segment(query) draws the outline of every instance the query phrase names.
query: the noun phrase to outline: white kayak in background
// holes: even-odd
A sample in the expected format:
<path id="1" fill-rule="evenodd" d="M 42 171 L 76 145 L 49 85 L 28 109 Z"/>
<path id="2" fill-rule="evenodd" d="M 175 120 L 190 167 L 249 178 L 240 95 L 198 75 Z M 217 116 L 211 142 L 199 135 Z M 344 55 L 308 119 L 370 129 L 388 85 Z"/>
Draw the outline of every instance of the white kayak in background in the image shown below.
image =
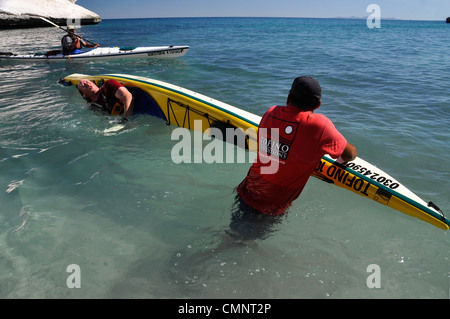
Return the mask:
<path id="1" fill-rule="evenodd" d="M 15 61 L 59 61 L 66 60 L 87 61 L 109 59 L 138 58 L 174 58 L 184 56 L 189 49 L 189 46 L 160 46 L 156 47 L 99 47 L 91 49 L 74 54 L 64 55 L 62 53 L 52 54 L 52 51 L 26 55 L 13 54 L 4 52 L 0 53 L 0 61 L 4 60 Z"/>

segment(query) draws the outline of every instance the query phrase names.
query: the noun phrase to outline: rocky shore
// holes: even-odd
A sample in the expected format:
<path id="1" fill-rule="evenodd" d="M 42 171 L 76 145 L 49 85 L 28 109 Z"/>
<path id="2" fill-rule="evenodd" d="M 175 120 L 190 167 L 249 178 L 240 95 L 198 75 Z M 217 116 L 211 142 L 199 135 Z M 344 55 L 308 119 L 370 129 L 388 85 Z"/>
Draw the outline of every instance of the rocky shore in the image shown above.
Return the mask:
<path id="1" fill-rule="evenodd" d="M 0 29 L 34 28 L 37 27 L 51 27 L 51 25 L 38 17 L 43 17 L 59 25 L 64 26 L 71 24 L 75 25 L 82 24 L 80 25 L 97 24 L 101 21 L 101 17 L 97 14 L 80 6 L 75 4 L 75 0 L 41 0 L 37 1 L 31 0 L 17 0 L 13 1 L 0 2 Z"/>

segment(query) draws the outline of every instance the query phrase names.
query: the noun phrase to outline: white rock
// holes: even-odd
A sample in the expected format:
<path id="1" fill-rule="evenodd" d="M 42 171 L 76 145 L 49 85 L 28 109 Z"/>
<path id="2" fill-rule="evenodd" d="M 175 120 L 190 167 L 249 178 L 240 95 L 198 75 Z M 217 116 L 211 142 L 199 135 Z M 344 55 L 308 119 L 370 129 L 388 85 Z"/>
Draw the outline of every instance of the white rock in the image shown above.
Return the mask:
<path id="1" fill-rule="evenodd" d="M 0 28 L 36 27 L 49 26 L 49 25 L 35 16 L 41 16 L 65 26 L 67 21 L 76 21 L 82 24 L 95 24 L 101 22 L 101 17 L 97 14 L 80 6 L 75 4 L 76 0 L 0 0 Z"/>

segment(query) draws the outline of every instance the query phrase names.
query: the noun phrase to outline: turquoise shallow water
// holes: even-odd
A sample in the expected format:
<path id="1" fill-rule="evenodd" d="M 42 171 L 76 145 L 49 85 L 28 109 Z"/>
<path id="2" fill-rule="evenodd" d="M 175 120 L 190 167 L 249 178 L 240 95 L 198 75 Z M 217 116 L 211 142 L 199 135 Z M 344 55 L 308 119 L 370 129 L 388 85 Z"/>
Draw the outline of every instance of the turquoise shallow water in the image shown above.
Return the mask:
<path id="1" fill-rule="evenodd" d="M 190 45 L 191 49 L 185 57 L 172 60 L 142 60 L 87 63 L 0 64 L 0 298 L 450 298 L 450 239 L 445 231 L 312 178 L 303 193 L 267 239 L 244 242 L 233 241 L 227 234 L 234 197 L 233 189 L 244 178 L 250 164 L 174 164 L 170 156 L 172 147 L 178 142 L 170 139 L 174 128 L 155 118 L 143 115 L 134 116 L 128 129 L 112 135 L 103 134 L 117 119 L 90 112 L 75 89 L 56 84 L 60 78 L 73 73 L 97 74 L 120 73 L 150 77 L 184 87 L 260 115 L 270 106 L 284 103 L 291 83 L 296 76 L 310 74 L 319 79 L 323 87 L 323 104 L 319 111 L 329 116 L 349 140 L 358 147 L 359 155 L 397 178 L 426 201 L 433 200 L 444 212 L 450 212 L 449 127 L 449 61 L 448 54 L 449 26 L 442 22 L 383 21 L 381 29 L 368 29 L 364 20 L 243 18 L 105 20 L 97 26 L 87 26 L 80 29 L 82 36 L 106 46 Z M 57 28 L 1 31 L 2 51 L 21 53 L 38 52 L 57 47 L 62 33 Z M 67 266 L 78 264 L 81 272 L 81 288 L 67 288 Z M 380 265 L 381 287 L 371 289 L 367 287 L 368 265 Z"/>

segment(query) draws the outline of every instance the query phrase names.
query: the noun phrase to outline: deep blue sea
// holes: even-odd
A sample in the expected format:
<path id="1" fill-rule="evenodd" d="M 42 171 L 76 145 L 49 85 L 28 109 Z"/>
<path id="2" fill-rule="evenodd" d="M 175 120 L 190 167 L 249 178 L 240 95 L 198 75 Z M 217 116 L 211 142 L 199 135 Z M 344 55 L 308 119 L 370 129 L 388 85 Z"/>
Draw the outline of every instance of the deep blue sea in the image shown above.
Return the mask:
<path id="1" fill-rule="evenodd" d="M 95 26 L 82 26 L 78 34 L 103 46 L 139 46 L 190 45 L 190 50 L 185 57 L 164 60 L 146 59 L 74 63 L 13 63 L 0 61 L 0 298 L 336 298 L 450 298 L 450 237 L 448 232 L 384 206 L 313 178 L 287 214 L 267 238 L 244 241 L 234 240 L 228 233 L 234 196 L 233 190 L 246 175 L 250 163 L 175 164 L 171 157 L 173 127 L 150 115 L 133 115 L 127 129 L 114 134 L 105 134 L 104 130 L 116 124 L 117 118 L 91 112 L 73 87 L 63 87 L 57 83 L 60 78 L 73 73 L 93 74 L 120 73 L 147 77 L 175 84 L 260 115 L 273 105 L 284 104 L 293 78 L 302 75 L 313 75 L 323 86 L 322 105 L 317 112 L 327 115 L 350 142 L 357 146 L 359 156 L 388 172 L 426 201 L 432 201 L 450 215 L 450 58 L 449 53 L 450 25 L 436 21 L 382 21 L 380 29 L 368 29 L 365 20 L 347 19 L 228 18 L 152 19 L 106 20 Z M 58 47 L 63 31 L 51 28 L 0 31 L 1 51 L 20 53 L 44 52 Z M 367 284 L 373 279 L 379 283 L 379 288 Z"/>

